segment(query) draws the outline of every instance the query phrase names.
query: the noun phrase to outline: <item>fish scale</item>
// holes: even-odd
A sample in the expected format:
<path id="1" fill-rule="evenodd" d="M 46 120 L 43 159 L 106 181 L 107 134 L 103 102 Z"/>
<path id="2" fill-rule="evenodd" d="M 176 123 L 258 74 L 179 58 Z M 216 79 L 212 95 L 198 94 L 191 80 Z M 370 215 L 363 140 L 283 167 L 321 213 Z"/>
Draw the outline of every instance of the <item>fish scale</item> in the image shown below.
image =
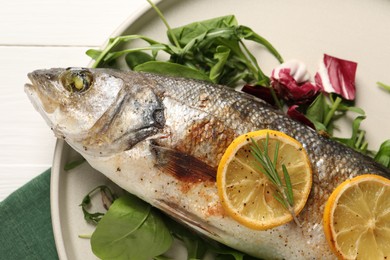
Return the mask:
<path id="1" fill-rule="evenodd" d="M 226 91 L 226 87 L 218 86 L 212 86 L 205 83 L 193 84 L 186 84 L 186 79 L 176 79 L 172 83 L 172 79 L 155 75 L 149 75 L 149 77 L 155 80 L 165 90 L 164 97 L 167 98 L 175 97 L 177 93 L 183 92 L 187 94 L 185 99 L 179 95 L 178 102 L 185 106 L 189 106 L 207 112 L 211 118 L 216 118 L 220 122 L 225 122 L 225 130 L 226 128 L 235 133 L 225 142 L 225 146 L 215 145 L 212 147 L 219 148 L 224 151 L 233 139 L 238 136 L 247 132 L 267 128 L 284 132 L 289 135 L 300 141 L 308 152 L 313 166 L 313 181 L 316 185 L 313 186 L 312 196 L 309 199 L 309 206 L 300 215 L 302 222 L 308 225 L 314 225 L 320 223 L 322 218 L 321 213 L 327 198 L 334 188 L 346 179 L 365 172 L 380 173 L 383 169 L 372 162 L 372 160 L 352 150 L 325 137 L 318 135 L 314 130 L 288 118 L 268 105 L 263 102 L 245 94 L 238 95 L 236 91 Z M 207 95 L 209 99 L 221 100 L 221 102 L 211 103 L 208 107 L 198 106 L 197 97 L 201 95 Z M 214 166 L 217 165 L 222 154 L 218 153 L 213 159 Z M 192 146 L 191 149 L 181 151 L 196 156 Z M 191 143 L 193 139 L 184 137 L 185 143 Z M 207 140 L 210 142 L 216 142 L 212 140 Z M 210 151 L 203 151 L 203 154 Z M 232 122 L 240 122 L 235 124 Z"/>
<path id="2" fill-rule="evenodd" d="M 316 133 L 311 129 L 290 119 L 262 101 L 229 88 L 200 81 L 149 74 L 103 69 L 88 69 L 72 68 L 67 70 L 63 69 L 41 70 L 28 74 L 32 84 L 26 84 L 25 90 L 31 100 L 59 138 L 63 138 L 75 149 L 86 158 L 90 165 L 108 177 L 121 187 L 145 200 L 183 223 L 215 240 L 254 256 L 270 259 L 334 259 L 333 255 L 327 244 L 322 228 L 322 213 L 326 200 L 335 187 L 346 179 L 365 173 L 373 173 L 389 177 L 389 170 L 375 163 L 372 159 Z M 282 131 L 301 142 L 309 155 L 313 171 L 313 186 L 307 203 L 298 217 L 303 226 L 299 227 L 293 222 L 264 231 L 252 230 L 238 223 L 225 214 L 218 197 L 215 179 L 217 165 L 225 149 L 235 137 L 247 132 L 266 128 Z M 75 69 L 75 74 L 92 76 L 93 84 L 83 93 L 68 93 L 60 78 Z M 59 104 L 65 100 L 68 106 L 65 110 Z M 104 130 L 105 136 L 101 139 L 100 128 Z M 72 120 L 57 120 L 66 117 Z M 52 115 L 54 107 L 57 115 Z"/>

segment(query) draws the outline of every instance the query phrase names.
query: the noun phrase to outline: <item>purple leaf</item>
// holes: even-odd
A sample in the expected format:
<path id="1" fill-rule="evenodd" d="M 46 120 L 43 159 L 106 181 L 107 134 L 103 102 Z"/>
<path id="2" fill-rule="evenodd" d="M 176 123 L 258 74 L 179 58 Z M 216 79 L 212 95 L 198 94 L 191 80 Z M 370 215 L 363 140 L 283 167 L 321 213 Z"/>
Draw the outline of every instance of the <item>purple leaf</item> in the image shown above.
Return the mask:
<path id="1" fill-rule="evenodd" d="M 288 108 L 287 115 L 291 118 L 308 126 L 314 129 L 315 129 L 315 127 L 313 123 L 302 113 L 298 110 L 298 105 L 293 105 Z"/>
<path id="2" fill-rule="evenodd" d="M 344 98 L 348 100 L 354 100 L 356 91 L 355 86 L 355 78 L 357 66 L 356 62 L 341 59 L 324 54 L 323 62 L 321 62 L 319 70 L 315 76 L 315 80 L 316 84 L 323 92 L 328 93 L 335 93 L 340 95 Z"/>
<path id="3" fill-rule="evenodd" d="M 303 104 L 312 101 L 317 94 L 319 89 L 315 84 L 313 84 L 309 81 L 310 77 L 305 65 L 301 62 L 294 60 L 282 64 L 278 67 L 273 70 L 271 76 L 271 85 L 275 90 L 280 97 L 289 102 L 292 102 L 298 104 Z"/>
<path id="4" fill-rule="evenodd" d="M 271 89 L 266 87 L 260 86 L 244 85 L 244 87 L 240 90 L 246 93 L 250 94 L 265 101 L 273 106 L 275 105 L 275 101 L 271 93 Z"/>

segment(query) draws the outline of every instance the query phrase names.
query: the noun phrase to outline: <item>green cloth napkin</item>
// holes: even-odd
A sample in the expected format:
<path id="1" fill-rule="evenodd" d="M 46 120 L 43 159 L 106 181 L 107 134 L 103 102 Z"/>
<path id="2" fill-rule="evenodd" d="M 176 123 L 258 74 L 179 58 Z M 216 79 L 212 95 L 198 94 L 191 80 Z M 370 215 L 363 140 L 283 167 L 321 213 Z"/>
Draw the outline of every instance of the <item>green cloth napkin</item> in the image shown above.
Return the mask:
<path id="1" fill-rule="evenodd" d="M 0 259 L 14 260 L 27 259 L 47 260 L 58 259 L 52 228 L 50 209 L 50 169 L 49 169 L 29 182 L 6 198 L 4 201 L 0 202 Z"/>

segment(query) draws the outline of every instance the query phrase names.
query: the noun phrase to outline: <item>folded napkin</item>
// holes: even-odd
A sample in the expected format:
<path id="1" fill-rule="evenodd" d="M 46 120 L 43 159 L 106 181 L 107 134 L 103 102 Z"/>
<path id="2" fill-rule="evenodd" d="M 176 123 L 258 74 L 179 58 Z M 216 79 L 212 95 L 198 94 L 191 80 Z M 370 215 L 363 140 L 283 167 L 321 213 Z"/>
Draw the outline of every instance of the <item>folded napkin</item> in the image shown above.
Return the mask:
<path id="1" fill-rule="evenodd" d="M 51 221 L 50 206 L 50 169 L 49 169 L 29 182 L 6 198 L 4 201 L 0 202 L 0 259 L 5 259 L 9 260 L 18 259 L 34 259 L 45 260 L 58 259 L 58 257 L 55 245 Z"/>

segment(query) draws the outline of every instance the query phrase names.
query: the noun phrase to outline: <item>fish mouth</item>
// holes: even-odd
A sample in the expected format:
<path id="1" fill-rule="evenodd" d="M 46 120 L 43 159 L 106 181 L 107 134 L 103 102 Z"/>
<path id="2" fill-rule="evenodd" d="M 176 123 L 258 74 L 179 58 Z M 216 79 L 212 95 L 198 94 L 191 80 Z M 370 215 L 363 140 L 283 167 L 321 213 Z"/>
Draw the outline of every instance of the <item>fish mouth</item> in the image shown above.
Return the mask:
<path id="1" fill-rule="evenodd" d="M 56 78 L 57 70 L 37 70 L 27 74 L 27 76 L 31 83 L 26 83 L 24 89 L 30 100 L 39 112 L 43 109 L 44 112 L 49 114 L 53 113 L 58 106 L 58 102 L 56 99 L 58 94 L 54 85 Z"/>
<path id="2" fill-rule="evenodd" d="M 39 98 L 37 95 L 38 93 L 39 84 L 37 78 L 35 71 L 30 73 L 28 73 L 27 76 L 30 81 L 29 83 L 25 83 L 24 88 L 25 91 L 28 96 L 34 105 L 35 106 L 37 102 L 37 96 Z"/>
<path id="3" fill-rule="evenodd" d="M 29 80 L 30 78 L 31 83 L 26 83 L 24 86 L 24 90 L 34 107 L 36 109 L 39 111 L 39 107 L 40 99 L 37 92 L 37 86 L 35 80 L 31 74 L 30 72 L 28 75 Z"/>
<path id="4" fill-rule="evenodd" d="M 25 83 L 24 88 L 24 90 L 33 106 L 41 115 L 50 127 L 54 126 L 53 125 L 53 124 L 49 117 L 48 113 L 52 113 L 53 111 L 53 106 L 47 105 L 51 103 L 49 97 L 43 93 L 42 89 L 39 84 L 34 73 L 30 73 L 27 75 L 31 82 L 29 83 Z"/>

